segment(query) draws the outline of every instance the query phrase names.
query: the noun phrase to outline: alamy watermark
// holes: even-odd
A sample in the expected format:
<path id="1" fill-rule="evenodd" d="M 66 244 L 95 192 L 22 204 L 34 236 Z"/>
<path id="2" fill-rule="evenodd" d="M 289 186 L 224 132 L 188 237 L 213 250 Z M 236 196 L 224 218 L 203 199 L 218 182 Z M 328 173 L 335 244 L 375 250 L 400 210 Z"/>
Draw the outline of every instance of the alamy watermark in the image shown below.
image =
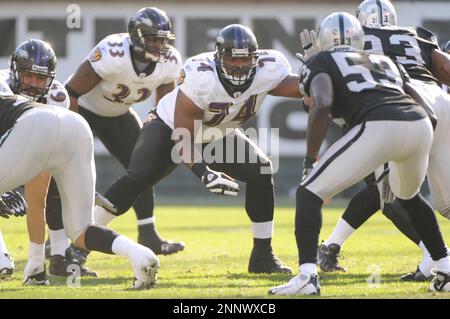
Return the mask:
<path id="1" fill-rule="evenodd" d="M 70 14 L 67 16 L 66 23 L 67 28 L 72 29 L 81 29 L 81 7 L 77 4 L 69 4 L 66 9 L 66 13 Z"/>
<path id="2" fill-rule="evenodd" d="M 376 264 L 372 264 L 368 266 L 367 271 L 371 274 L 367 277 L 366 281 L 369 288 L 380 288 L 381 286 L 381 269 L 380 265 Z"/>
<path id="3" fill-rule="evenodd" d="M 203 160 L 207 164 L 211 163 L 240 164 L 246 163 L 251 164 L 261 164 L 260 169 L 260 174 L 273 174 L 277 172 L 279 168 L 279 128 L 249 128 L 245 129 L 239 128 L 228 128 L 220 129 L 216 127 L 204 127 L 201 121 L 194 121 L 194 137 L 187 128 L 177 128 L 173 130 L 172 135 L 175 145 L 172 149 L 171 154 L 171 158 L 173 162 L 178 164 L 187 163 L 195 163 Z"/>

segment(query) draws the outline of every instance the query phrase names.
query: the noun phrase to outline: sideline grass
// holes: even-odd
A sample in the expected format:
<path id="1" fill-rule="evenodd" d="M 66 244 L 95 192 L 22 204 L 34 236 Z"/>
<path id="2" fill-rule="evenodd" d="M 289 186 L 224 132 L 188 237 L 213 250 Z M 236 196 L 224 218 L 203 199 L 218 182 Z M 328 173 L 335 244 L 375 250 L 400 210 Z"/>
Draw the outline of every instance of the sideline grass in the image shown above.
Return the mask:
<path id="1" fill-rule="evenodd" d="M 247 264 L 252 242 L 250 224 L 242 207 L 221 207 L 205 206 L 199 207 L 163 206 L 156 209 L 158 230 L 166 239 L 183 240 L 186 244 L 186 250 L 176 255 L 161 257 L 161 268 L 157 288 L 146 291 L 134 291 L 127 289 L 131 286 L 132 272 L 127 260 L 116 256 L 107 256 L 93 252 L 86 266 L 99 272 L 101 278 L 81 280 L 81 288 L 67 288 L 65 279 L 51 278 L 51 287 L 25 287 L 21 285 L 22 273 L 26 262 L 28 237 L 24 218 L 0 219 L 0 225 L 6 242 L 16 265 L 16 271 L 11 280 L 0 282 L 0 298 L 223 298 L 279 298 L 266 296 L 268 288 L 290 280 L 291 275 L 251 275 L 247 273 Z M 401 283 L 398 279 L 403 274 L 414 269 L 421 257 L 419 249 L 402 236 L 382 214 L 378 213 L 349 240 L 342 251 L 346 258 L 340 262 L 350 270 L 345 274 L 321 274 L 322 298 L 449 298 L 450 294 L 432 294 L 428 292 L 426 283 Z M 275 236 L 273 246 L 279 257 L 296 270 L 297 266 L 297 255 L 294 234 L 294 208 L 278 208 L 276 212 Z M 137 237 L 135 218 L 131 211 L 110 224 L 112 228 L 133 239 Z M 324 222 L 321 239 L 325 238 L 332 230 L 343 209 L 324 208 Z M 381 282 L 378 288 L 368 286 L 366 278 L 377 269 L 381 272 Z M 450 222 L 439 217 L 445 238 L 450 241 Z"/>

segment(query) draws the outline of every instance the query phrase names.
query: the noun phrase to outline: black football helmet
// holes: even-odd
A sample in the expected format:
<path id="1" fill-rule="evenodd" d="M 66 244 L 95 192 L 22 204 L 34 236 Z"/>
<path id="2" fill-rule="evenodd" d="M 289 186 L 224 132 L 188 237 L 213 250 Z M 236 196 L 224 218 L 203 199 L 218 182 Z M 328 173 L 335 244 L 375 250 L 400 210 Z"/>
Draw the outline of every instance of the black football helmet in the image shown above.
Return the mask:
<path id="1" fill-rule="evenodd" d="M 129 21 L 128 28 L 128 32 L 131 40 L 133 51 L 140 56 L 147 60 L 155 62 L 163 62 L 170 56 L 171 50 L 175 37 L 172 31 L 171 23 L 165 12 L 155 7 L 145 7 L 136 12 Z"/>
<path id="2" fill-rule="evenodd" d="M 447 53 L 450 54 L 450 40 L 446 42 L 443 47 L 442 50 Z"/>
<path id="3" fill-rule="evenodd" d="M 16 93 L 25 97 L 33 101 L 38 101 L 46 96 L 51 86 L 55 76 L 55 72 L 57 64 L 57 59 L 55 53 L 50 44 L 38 39 L 31 39 L 20 44 L 12 54 L 10 57 L 10 76 L 11 78 L 10 85 Z M 31 85 L 28 83 L 24 83 L 24 79 L 26 76 L 31 74 L 38 75 L 38 81 L 42 85 Z"/>
<path id="4" fill-rule="evenodd" d="M 258 56 L 258 44 L 255 36 L 249 28 L 239 24 L 232 24 L 222 29 L 216 38 L 216 49 L 214 57 L 219 76 L 223 83 L 236 89 L 249 84 L 255 76 Z M 233 60 L 237 60 L 243 63 L 233 63 Z"/>

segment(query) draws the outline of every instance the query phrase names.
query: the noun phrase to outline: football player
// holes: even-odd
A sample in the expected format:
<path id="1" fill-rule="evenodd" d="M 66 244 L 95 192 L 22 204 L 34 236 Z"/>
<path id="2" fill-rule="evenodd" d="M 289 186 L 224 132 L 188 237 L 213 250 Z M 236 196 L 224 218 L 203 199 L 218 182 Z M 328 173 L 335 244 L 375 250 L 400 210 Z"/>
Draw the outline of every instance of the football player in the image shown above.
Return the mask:
<path id="1" fill-rule="evenodd" d="M 113 156 L 126 168 L 128 168 L 132 151 L 136 143 L 142 124 L 138 116 L 131 107 L 137 103 L 147 101 L 153 92 L 157 102 L 175 87 L 175 81 L 181 67 L 181 56 L 173 45 L 174 37 L 171 27 L 171 23 L 165 12 L 156 8 L 145 7 L 139 10 L 131 18 L 128 25 L 128 33 L 112 34 L 97 44 L 88 57 L 68 80 L 65 86 L 71 98 L 71 109 L 82 115 L 88 122 L 93 131 L 100 139 Z M 138 242 L 152 249 L 154 253 L 166 255 L 175 253 L 184 249 L 184 243 L 167 241 L 161 238 L 155 227 L 155 219 L 153 215 L 154 201 L 153 188 L 150 186 L 132 203 L 138 220 Z"/>
<path id="2" fill-rule="evenodd" d="M 320 294 L 317 270 L 317 255 L 319 235 L 322 223 L 321 208 L 324 201 L 359 181 L 385 163 L 390 162 L 389 180 L 392 191 L 406 211 L 436 264 L 437 275 L 430 286 L 431 290 L 449 291 L 450 260 L 432 208 L 418 192 L 427 172 L 428 156 L 433 140 L 433 127 L 427 112 L 436 124 L 436 118 L 426 102 L 411 85 L 403 81 L 402 73 L 390 58 L 380 55 L 364 53 L 364 32 L 358 20 L 348 13 L 338 12 L 330 15 L 321 23 L 318 35 L 318 45 L 321 51 L 301 66 L 299 73 L 301 90 L 312 99 L 307 126 L 307 156 L 304 163 L 303 178 L 296 195 L 296 227 L 295 232 L 299 256 L 299 274 L 285 284 L 270 289 L 269 293 L 279 295 L 301 295 Z M 329 122 L 328 115 L 346 125 L 347 133 L 327 150 L 313 168 Z M 405 88 L 426 107 L 420 105 L 405 93 Z M 351 162 L 351 172 L 347 168 Z"/>
<path id="3" fill-rule="evenodd" d="M 434 136 L 427 176 L 433 200 L 439 212 L 446 218 L 450 218 L 450 173 L 448 169 L 448 159 L 450 155 L 450 96 L 441 89 L 439 83 L 450 84 L 450 57 L 439 49 L 435 36 L 429 31 L 421 27 L 413 27 L 405 28 L 396 26 L 397 17 L 394 6 L 387 0 L 366 0 L 360 4 L 356 13 L 357 17 L 362 24 L 365 34 L 365 50 L 372 53 L 385 54 L 395 61 L 402 64 L 412 79 L 411 84 L 415 86 L 426 99 L 433 108 L 439 120 Z M 372 181 L 368 187 L 361 191 L 351 200 L 342 218 L 331 235 L 319 248 L 319 263 L 323 271 L 338 270 L 343 270 L 336 260 L 340 249 L 347 238 L 372 215 L 381 208 L 386 216 L 393 221 L 397 228 L 423 250 L 423 259 L 415 272 L 402 277 L 403 280 L 425 280 L 431 276 L 432 260 L 429 253 L 401 205 L 396 200 L 392 203 L 384 203 L 383 192 L 380 188 L 388 189 L 388 183 L 379 183 L 378 187 Z M 382 169 L 375 172 L 377 180 Z"/>
<path id="4" fill-rule="evenodd" d="M 150 185 L 155 184 L 175 169 L 176 161 L 171 155 L 173 149 L 176 154 L 175 143 L 171 136 L 187 130 L 192 137 L 194 121 L 203 125 L 204 134 L 200 144 L 205 149 L 215 148 L 224 157 L 217 160 L 199 160 L 195 162 L 183 161 L 212 193 L 224 195 L 238 195 L 238 185 L 233 178 L 246 183 L 245 202 L 245 209 L 252 223 L 254 243 L 248 267 L 249 273 L 291 273 L 291 269 L 283 264 L 275 255 L 271 246 L 273 230 L 274 200 L 274 191 L 271 162 L 261 149 L 239 130 L 234 129 L 257 114 L 267 94 L 276 96 L 299 97 L 298 76 L 291 74 L 290 66 L 285 57 L 277 50 L 259 50 L 256 38 L 250 28 L 235 23 L 224 28 L 217 35 L 215 52 L 207 52 L 193 57 L 186 61 L 180 74 L 177 88 L 162 99 L 155 110 L 150 114 L 142 130 L 132 155 L 128 171 L 106 191 L 105 197 L 114 205 L 114 209 L 109 211 L 103 207 L 95 207 L 95 221 L 104 226 L 118 216 L 126 212 L 139 194 Z M 216 137 L 215 143 L 205 135 L 212 131 L 225 133 Z M 181 150 L 187 154 L 190 150 Z M 242 145 L 241 149 L 235 145 Z M 255 158 L 253 162 L 248 158 Z"/>
<path id="5" fill-rule="evenodd" d="M 93 217 L 95 178 L 95 169 L 93 151 L 93 136 L 88 124 L 80 115 L 60 107 L 34 102 L 12 92 L 8 83 L 2 80 L 0 84 L 0 133 L 1 137 L 0 158 L 0 193 L 27 183 L 43 171 L 49 172 L 56 182 L 60 193 L 64 228 L 69 238 L 81 249 L 99 251 L 104 253 L 120 255 L 129 259 L 134 272 L 133 288 L 147 288 L 155 285 L 159 262 L 155 254 L 149 249 L 109 229 L 94 225 Z M 43 268 L 41 264 L 37 264 L 26 272 L 24 283 L 28 282 L 32 276 L 42 273 Z M 45 66 L 37 65 L 34 69 Z"/>
<path id="6" fill-rule="evenodd" d="M 10 57 L 10 69 L 0 70 L 0 78 L 7 83 L 15 94 L 20 95 L 32 101 L 36 101 L 45 104 L 53 105 L 69 109 L 69 98 L 66 91 L 61 83 L 54 79 L 57 61 L 54 51 L 48 43 L 37 39 L 31 39 L 20 44 Z M 30 270 L 37 265 L 44 271 L 39 277 L 45 277 L 43 245 L 45 233 L 45 219 L 49 226 L 49 234 L 53 249 L 50 260 L 49 273 L 56 276 L 68 276 L 67 268 L 68 264 L 79 264 L 76 260 L 66 259 L 65 254 L 68 243 L 68 239 L 64 232 L 61 215 L 47 214 L 47 219 L 44 218 L 46 211 L 46 198 L 50 175 L 44 171 L 24 186 L 28 207 L 27 221 L 30 239 L 29 250 L 29 263 L 25 270 L 25 277 Z M 0 258 L 10 259 L 5 246 L 0 238 Z M 81 276 L 91 275 L 96 277 L 96 273 L 80 265 Z M 54 231 L 55 220 L 61 220 L 61 230 Z M 5 272 L 12 274 L 13 270 L 13 264 L 11 259 L 11 268 L 4 268 Z M 49 197 L 54 196 L 54 191 L 50 190 Z"/>

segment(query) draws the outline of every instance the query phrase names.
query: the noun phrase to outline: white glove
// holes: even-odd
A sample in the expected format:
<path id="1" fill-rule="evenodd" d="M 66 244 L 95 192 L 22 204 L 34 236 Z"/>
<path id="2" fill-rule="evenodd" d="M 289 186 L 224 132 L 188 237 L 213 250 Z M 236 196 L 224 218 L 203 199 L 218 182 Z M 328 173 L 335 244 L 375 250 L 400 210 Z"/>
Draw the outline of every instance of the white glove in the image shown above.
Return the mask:
<path id="1" fill-rule="evenodd" d="M 239 193 L 239 186 L 234 179 L 224 173 L 215 171 L 208 168 L 204 173 L 202 177 L 202 181 L 208 190 L 215 194 L 220 195 L 237 196 Z"/>
<path id="2" fill-rule="evenodd" d="M 304 29 L 300 34 L 300 44 L 303 50 L 303 54 L 297 53 L 296 54 L 297 58 L 303 63 L 306 63 L 307 60 L 316 54 L 320 51 L 319 47 L 318 47 L 316 35 L 314 30 L 308 31 L 310 30 Z"/>
<path id="3" fill-rule="evenodd" d="M 394 200 L 395 196 L 390 187 L 389 182 L 389 174 L 386 174 L 382 179 L 380 184 L 381 188 L 380 192 L 381 194 L 381 200 L 385 203 L 392 203 Z"/>
<path id="4" fill-rule="evenodd" d="M 105 197 L 99 193 L 97 192 L 95 192 L 95 205 L 98 206 L 102 207 L 113 214 L 118 212 L 118 211 L 114 204 L 112 203 Z"/>

